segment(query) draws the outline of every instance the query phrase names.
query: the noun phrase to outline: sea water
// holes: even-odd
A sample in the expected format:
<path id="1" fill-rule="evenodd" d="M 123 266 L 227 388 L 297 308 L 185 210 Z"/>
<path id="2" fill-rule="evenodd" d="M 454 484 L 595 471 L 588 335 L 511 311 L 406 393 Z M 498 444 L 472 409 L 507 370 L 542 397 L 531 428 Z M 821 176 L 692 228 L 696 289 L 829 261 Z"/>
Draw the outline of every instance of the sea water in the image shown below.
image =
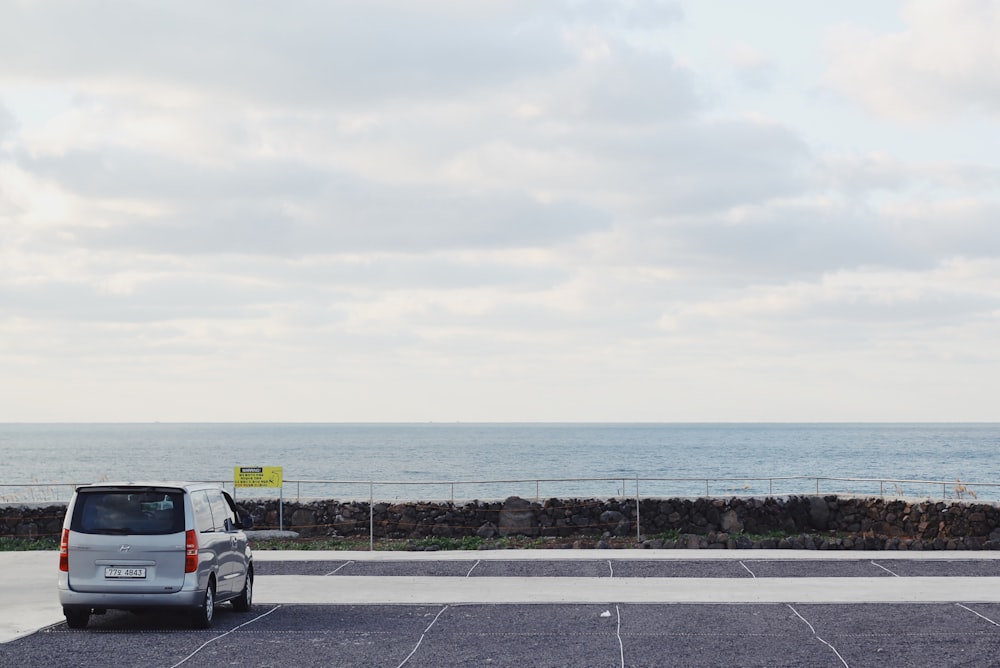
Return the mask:
<path id="1" fill-rule="evenodd" d="M 412 499 L 469 499 L 570 496 L 682 496 L 743 494 L 839 493 L 1000 498 L 1000 424 L 842 424 L 467 424 L 0 424 L 0 501 L 66 495 L 59 485 L 118 480 L 214 480 L 231 483 L 235 466 L 279 466 L 283 469 L 285 497 Z M 930 480 L 938 483 L 923 485 L 892 481 Z"/>

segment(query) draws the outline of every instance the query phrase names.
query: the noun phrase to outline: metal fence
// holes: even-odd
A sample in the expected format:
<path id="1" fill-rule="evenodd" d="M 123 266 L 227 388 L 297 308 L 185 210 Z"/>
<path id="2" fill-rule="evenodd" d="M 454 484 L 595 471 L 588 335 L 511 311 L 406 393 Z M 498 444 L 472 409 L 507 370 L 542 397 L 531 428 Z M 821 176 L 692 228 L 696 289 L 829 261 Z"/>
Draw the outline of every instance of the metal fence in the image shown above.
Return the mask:
<path id="1" fill-rule="evenodd" d="M 457 503 L 479 500 L 493 500 L 516 496 L 538 500 L 549 498 L 637 498 L 750 497 L 801 495 L 831 495 L 860 497 L 907 498 L 1000 502 L 1000 483 L 966 482 L 955 480 L 924 480 L 811 476 L 710 478 L 635 477 L 484 480 L 406 481 L 285 479 L 282 489 L 252 488 L 233 488 L 232 480 L 215 480 L 241 497 L 263 498 L 276 497 L 299 501 L 326 499 L 384 501 L 449 501 Z M 45 483 L 0 483 L 0 503 L 40 503 L 68 501 L 78 483 L 63 482 Z"/>

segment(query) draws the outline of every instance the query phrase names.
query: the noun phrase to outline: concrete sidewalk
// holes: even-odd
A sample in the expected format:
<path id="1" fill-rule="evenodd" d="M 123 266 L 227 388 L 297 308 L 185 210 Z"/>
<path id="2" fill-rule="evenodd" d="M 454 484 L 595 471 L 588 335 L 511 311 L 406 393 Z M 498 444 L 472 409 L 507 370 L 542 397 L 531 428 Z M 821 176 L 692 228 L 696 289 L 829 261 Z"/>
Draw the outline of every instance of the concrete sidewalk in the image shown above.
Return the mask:
<path id="1" fill-rule="evenodd" d="M 6 642 L 62 620 L 63 618 L 57 592 L 58 551 L 27 551 L 23 552 L 0 552 L 0 600 L 4 601 L 0 608 L 0 642 Z"/>
<path id="2" fill-rule="evenodd" d="M 255 599 L 257 603 L 340 604 L 387 604 L 432 605 L 475 603 L 857 603 L 997 602 L 1000 598 L 1000 577 L 818 578 L 668 578 L 478 577 L 336 577 L 280 575 L 259 577 Z"/>
<path id="3" fill-rule="evenodd" d="M 254 598 L 257 603 L 313 604 L 580 603 L 843 603 L 994 602 L 1000 600 L 1000 577 L 814 577 L 726 578 L 516 577 L 356 576 L 262 575 L 257 578 Z M 299 561 L 373 562 L 434 561 L 701 561 L 834 561 L 917 560 L 943 562 L 1000 561 L 1000 552 L 891 552 L 771 550 L 500 550 L 492 551 L 379 552 L 256 551 L 256 562 Z M 2 552 L 0 560 L 0 642 L 6 642 L 63 620 L 56 591 L 57 552 Z"/>
<path id="4" fill-rule="evenodd" d="M 885 577 L 671 578 L 477 577 L 414 577 L 273 575 L 259 577 L 254 599 L 260 603 L 345 604 L 571 603 L 842 603 L 991 602 L 1000 600 L 1000 577 Z M 874 560 L 935 561 L 1000 561 L 1000 552 L 921 552 L 765 550 L 623 550 L 502 550 L 419 552 L 359 552 L 255 551 L 257 562 L 274 561 L 608 561 L 870 561 Z"/>

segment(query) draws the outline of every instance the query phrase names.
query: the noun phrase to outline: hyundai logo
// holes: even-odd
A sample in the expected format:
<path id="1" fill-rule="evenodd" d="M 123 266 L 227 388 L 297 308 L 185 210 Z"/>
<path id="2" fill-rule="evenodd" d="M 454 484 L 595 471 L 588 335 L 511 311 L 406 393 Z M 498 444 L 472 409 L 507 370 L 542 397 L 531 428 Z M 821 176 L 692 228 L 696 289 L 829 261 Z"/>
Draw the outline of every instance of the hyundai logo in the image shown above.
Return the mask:
<path id="1" fill-rule="evenodd" d="M 120 552 L 128 552 L 130 551 L 132 546 L 128 544 L 123 544 L 119 547 Z"/>

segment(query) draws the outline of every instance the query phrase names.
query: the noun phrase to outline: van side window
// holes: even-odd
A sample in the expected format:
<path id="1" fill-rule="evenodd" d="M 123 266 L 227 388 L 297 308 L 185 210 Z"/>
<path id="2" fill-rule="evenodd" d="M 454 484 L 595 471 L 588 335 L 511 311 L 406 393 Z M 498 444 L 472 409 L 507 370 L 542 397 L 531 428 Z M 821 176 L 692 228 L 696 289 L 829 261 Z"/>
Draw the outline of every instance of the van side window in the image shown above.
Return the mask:
<path id="1" fill-rule="evenodd" d="M 200 533 L 212 532 L 216 530 L 209 500 L 206 491 L 198 491 L 190 493 L 191 502 L 196 524 Z"/>
<path id="2" fill-rule="evenodd" d="M 230 519 L 230 528 L 235 528 L 236 519 L 229 505 L 223 496 L 221 490 L 210 490 L 207 492 L 211 505 L 212 513 L 217 531 L 224 531 L 226 526 L 225 520 Z"/>

